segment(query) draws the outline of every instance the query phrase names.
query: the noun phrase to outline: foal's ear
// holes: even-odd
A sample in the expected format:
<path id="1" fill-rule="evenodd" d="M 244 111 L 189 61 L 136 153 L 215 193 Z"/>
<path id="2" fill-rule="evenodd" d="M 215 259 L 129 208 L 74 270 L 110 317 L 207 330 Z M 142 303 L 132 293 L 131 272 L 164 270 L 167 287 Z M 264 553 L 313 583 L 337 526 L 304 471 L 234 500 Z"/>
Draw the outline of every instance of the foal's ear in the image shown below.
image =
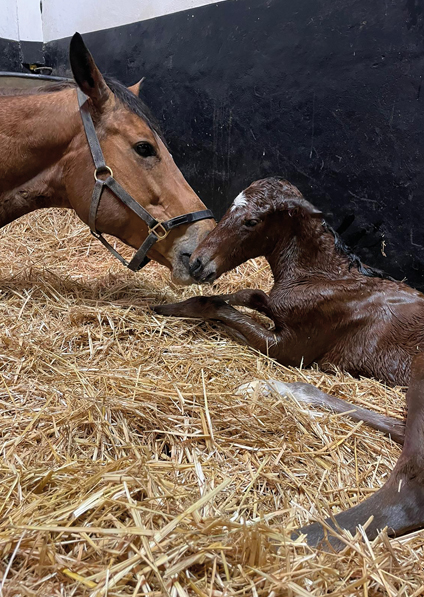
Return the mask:
<path id="1" fill-rule="evenodd" d="M 324 217 L 323 213 L 317 208 L 311 204 L 309 203 L 308 203 L 306 211 L 312 217 L 318 219 L 323 219 Z"/>
<path id="2" fill-rule="evenodd" d="M 287 207 L 288 207 L 288 211 L 290 216 L 295 216 L 293 215 L 300 214 L 307 215 L 312 218 L 321 219 L 324 217 L 322 212 L 310 203 L 302 198 L 303 199 L 298 199 L 294 202 L 290 202 Z"/>
<path id="3" fill-rule="evenodd" d="M 76 82 L 79 87 L 93 102 L 96 108 L 101 111 L 105 106 L 108 101 L 113 95 L 96 65 L 92 56 L 79 33 L 75 33 L 71 39 L 70 48 L 70 58 L 71 68 Z"/>
<path id="4" fill-rule="evenodd" d="M 140 87 L 141 89 L 142 84 L 145 79 L 145 77 L 142 77 L 138 82 L 133 85 L 128 87 L 128 90 L 133 93 L 136 97 L 139 97 Z"/>

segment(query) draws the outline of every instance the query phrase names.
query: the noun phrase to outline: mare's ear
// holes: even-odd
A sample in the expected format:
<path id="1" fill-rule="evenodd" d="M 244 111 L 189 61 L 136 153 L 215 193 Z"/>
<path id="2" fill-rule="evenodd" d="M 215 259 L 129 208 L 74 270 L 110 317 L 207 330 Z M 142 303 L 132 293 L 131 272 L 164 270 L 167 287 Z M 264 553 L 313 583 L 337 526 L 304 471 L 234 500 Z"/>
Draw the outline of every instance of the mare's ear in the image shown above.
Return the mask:
<path id="1" fill-rule="evenodd" d="M 128 90 L 133 93 L 136 97 L 139 97 L 140 87 L 141 89 L 142 84 L 145 79 L 145 77 L 142 77 L 138 82 L 133 85 L 128 87 Z"/>
<path id="2" fill-rule="evenodd" d="M 95 63 L 91 54 L 85 45 L 81 35 L 76 32 L 71 39 L 70 48 L 70 62 L 72 71 L 76 82 L 80 89 L 91 99 L 98 110 L 102 111 L 113 95 Z"/>

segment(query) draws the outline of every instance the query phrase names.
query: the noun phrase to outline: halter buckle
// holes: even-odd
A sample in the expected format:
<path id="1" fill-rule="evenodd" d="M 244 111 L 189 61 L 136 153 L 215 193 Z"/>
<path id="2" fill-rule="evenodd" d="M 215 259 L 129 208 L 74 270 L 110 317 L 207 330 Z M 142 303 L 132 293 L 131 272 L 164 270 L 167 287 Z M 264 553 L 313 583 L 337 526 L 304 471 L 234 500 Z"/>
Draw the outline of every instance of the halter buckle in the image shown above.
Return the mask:
<path id="1" fill-rule="evenodd" d="M 107 173 L 107 175 L 113 178 L 113 173 L 112 169 L 109 166 L 105 165 L 95 169 L 94 173 L 94 177 L 95 181 L 102 180 L 98 175 L 103 174 Z"/>
<path id="2" fill-rule="evenodd" d="M 166 229 L 163 222 L 158 222 L 158 223 L 153 226 L 153 227 L 149 228 L 149 232 L 154 234 L 158 237 L 158 241 L 164 240 L 168 235 L 170 231 Z M 159 234 L 158 230 L 160 230 Z"/>

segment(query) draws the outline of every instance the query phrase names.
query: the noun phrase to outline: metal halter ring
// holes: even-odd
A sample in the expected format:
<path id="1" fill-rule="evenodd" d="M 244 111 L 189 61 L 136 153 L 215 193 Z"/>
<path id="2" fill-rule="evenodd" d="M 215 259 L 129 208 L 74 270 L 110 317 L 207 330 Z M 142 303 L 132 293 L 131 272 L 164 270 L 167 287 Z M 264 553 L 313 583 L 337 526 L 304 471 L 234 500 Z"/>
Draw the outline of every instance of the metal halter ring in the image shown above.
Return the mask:
<path id="1" fill-rule="evenodd" d="M 151 228 L 149 230 L 150 233 L 154 233 L 158 238 L 158 240 L 162 240 L 166 238 L 168 235 L 170 231 L 166 229 L 163 223 L 164 222 L 159 222 L 156 224 Z M 158 233 L 158 229 L 160 229 L 160 233 Z"/>
<path id="2" fill-rule="evenodd" d="M 94 173 L 94 177 L 95 181 L 101 180 L 103 180 L 99 178 L 99 175 L 103 173 L 107 173 L 108 175 L 109 176 L 113 178 L 113 172 L 111 168 L 106 165 L 100 167 L 95 169 Z"/>

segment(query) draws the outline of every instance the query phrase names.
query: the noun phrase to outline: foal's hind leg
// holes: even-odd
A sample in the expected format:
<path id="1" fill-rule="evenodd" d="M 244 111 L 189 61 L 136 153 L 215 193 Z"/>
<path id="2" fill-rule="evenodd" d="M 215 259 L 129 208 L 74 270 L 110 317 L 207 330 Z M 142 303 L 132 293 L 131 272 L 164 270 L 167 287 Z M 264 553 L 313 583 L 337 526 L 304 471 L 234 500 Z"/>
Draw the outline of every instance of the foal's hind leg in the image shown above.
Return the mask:
<path id="1" fill-rule="evenodd" d="M 406 423 L 404 445 L 401 455 L 390 477 L 382 488 L 359 505 L 340 514 L 335 517 L 336 525 L 353 533 L 358 525 L 363 525 L 372 517 L 374 518 L 366 530 L 369 540 L 375 538 L 379 531 L 388 526 L 389 535 L 396 536 L 424 527 L 424 354 L 420 354 L 415 359 L 412 365 L 411 380 L 407 395 L 408 413 Z M 309 545 L 341 549 L 345 544 L 319 523 L 314 523 L 299 530 L 296 534 L 305 534 Z M 331 529 L 335 529 L 335 524 L 330 518 L 324 522 Z"/>
<path id="2" fill-rule="evenodd" d="M 291 397 L 299 402 L 315 406 L 326 407 L 336 413 L 344 414 L 354 421 L 362 421 L 369 426 L 373 428 L 381 431 L 392 438 L 392 440 L 403 445 L 405 429 L 405 422 L 396 418 L 383 415 L 367 409 L 352 404 L 346 401 L 327 394 L 310 384 L 301 382 L 289 383 L 285 383 L 270 379 L 265 382 L 259 382 L 261 392 L 274 392 L 283 396 Z M 237 391 L 242 392 L 250 391 L 251 384 L 245 384 Z"/>

